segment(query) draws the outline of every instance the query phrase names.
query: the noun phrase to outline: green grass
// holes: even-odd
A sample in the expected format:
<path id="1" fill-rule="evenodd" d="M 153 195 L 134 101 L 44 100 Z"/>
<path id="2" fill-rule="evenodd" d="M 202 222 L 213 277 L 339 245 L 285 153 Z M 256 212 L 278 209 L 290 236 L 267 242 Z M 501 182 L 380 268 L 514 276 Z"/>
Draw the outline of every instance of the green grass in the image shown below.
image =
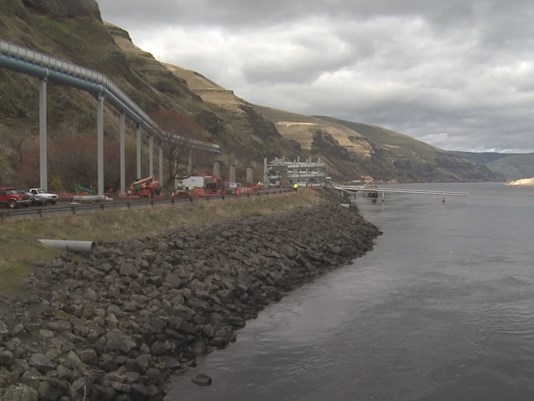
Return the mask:
<path id="1" fill-rule="evenodd" d="M 297 193 L 289 193 L 266 196 L 258 196 L 244 197 L 222 201 L 202 201 L 192 204 L 128 210 L 102 210 L 61 217 L 48 217 L 20 220 L 7 218 L 0 221 L 2 228 L 0 235 L 0 293 L 19 290 L 23 281 L 37 263 L 52 260 L 60 252 L 40 244 L 37 239 L 53 239 L 99 241 L 124 241 L 138 236 L 153 235 L 170 230 L 204 224 L 212 224 L 226 220 L 288 211 L 298 208 L 312 207 L 320 202 L 321 198 L 315 191 L 302 189 Z"/>

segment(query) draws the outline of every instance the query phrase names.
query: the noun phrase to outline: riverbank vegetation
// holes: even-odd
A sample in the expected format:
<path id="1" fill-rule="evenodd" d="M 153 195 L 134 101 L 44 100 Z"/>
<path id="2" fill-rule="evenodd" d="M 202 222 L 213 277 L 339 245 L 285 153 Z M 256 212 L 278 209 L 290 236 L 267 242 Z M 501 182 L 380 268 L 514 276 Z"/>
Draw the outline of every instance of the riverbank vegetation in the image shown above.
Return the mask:
<path id="1" fill-rule="evenodd" d="M 302 189 L 297 193 L 289 193 L 264 196 L 243 197 L 221 201 L 200 202 L 192 204 L 179 204 L 157 208 L 151 208 L 124 210 L 108 210 L 86 213 L 73 216 L 49 217 L 38 219 L 13 220 L 5 219 L 2 223 L 2 229 L 0 233 L 0 293 L 18 289 L 35 264 L 53 259 L 59 252 L 39 243 L 38 239 L 53 239 L 103 241 L 124 241 L 139 236 L 154 234 L 173 229 L 190 227 L 203 224 L 220 222 L 224 220 L 276 213 L 315 206 L 322 201 L 317 191 Z"/>

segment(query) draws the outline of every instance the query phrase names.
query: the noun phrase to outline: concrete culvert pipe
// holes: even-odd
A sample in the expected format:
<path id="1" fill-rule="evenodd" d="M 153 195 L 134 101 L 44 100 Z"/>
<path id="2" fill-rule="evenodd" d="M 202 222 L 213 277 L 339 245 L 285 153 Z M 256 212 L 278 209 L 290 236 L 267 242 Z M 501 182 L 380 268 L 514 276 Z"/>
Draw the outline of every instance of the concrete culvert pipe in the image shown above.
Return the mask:
<path id="1" fill-rule="evenodd" d="M 96 247 L 96 243 L 92 241 L 61 240 L 39 239 L 40 242 L 48 246 L 58 249 L 65 250 L 70 252 L 83 253 L 90 252 Z"/>

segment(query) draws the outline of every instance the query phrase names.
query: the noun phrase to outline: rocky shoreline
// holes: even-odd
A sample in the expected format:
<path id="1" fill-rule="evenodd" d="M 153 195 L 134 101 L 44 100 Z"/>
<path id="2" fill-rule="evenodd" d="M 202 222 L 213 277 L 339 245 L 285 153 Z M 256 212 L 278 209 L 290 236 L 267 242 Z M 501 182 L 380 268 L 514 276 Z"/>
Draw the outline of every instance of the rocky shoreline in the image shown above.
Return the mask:
<path id="1" fill-rule="evenodd" d="M 371 249 L 379 230 L 361 217 L 355 208 L 340 207 L 338 199 L 330 199 L 315 207 L 295 212 L 250 218 L 168 232 L 119 243 L 100 243 L 92 253 L 84 255 L 63 254 L 50 263 L 36 267 L 25 286 L 27 295 L 23 297 L 2 297 L 0 304 L 0 400 L 11 401 L 129 401 L 162 400 L 169 375 L 195 364 L 196 357 L 235 341 L 236 331 L 268 304 L 277 301 L 288 291 L 334 268 L 347 263 Z"/>

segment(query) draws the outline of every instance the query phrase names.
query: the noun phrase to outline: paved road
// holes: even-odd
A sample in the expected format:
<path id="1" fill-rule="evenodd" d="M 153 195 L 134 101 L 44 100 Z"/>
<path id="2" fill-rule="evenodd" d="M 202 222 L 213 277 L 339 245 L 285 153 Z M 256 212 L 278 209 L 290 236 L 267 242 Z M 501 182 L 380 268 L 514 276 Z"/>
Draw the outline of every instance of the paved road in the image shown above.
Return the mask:
<path id="1" fill-rule="evenodd" d="M 29 218 L 42 217 L 46 215 L 63 215 L 76 214 L 99 209 L 122 208 L 159 207 L 169 205 L 173 202 L 170 198 L 157 198 L 153 199 L 143 198 L 128 200 L 120 199 L 82 204 L 82 203 L 59 202 L 55 205 L 35 206 L 16 208 L 18 209 L 0 208 L 0 218 Z M 211 195 L 207 197 L 202 197 L 182 199 L 175 199 L 173 204 L 179 206 L 179 205 L 210 201 L 220 201 L 231 198 L 253 196 L 260 196 L 287 192 L 291 189 L 268 189 L 249 194 L 231 195 Z"/>

